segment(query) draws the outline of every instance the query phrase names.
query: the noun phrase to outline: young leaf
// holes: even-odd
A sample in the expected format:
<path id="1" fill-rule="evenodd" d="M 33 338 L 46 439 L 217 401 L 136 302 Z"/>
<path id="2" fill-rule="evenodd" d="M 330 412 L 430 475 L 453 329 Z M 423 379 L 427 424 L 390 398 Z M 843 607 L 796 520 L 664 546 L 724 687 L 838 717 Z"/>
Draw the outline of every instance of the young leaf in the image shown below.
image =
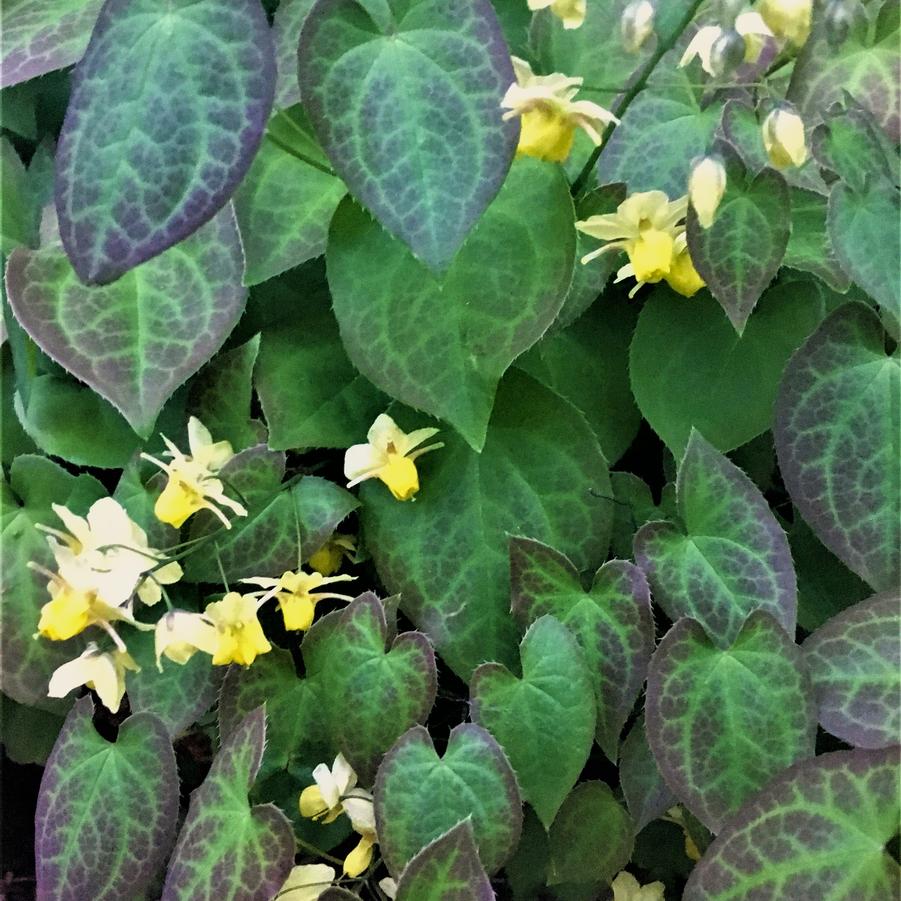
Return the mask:
<path id="1" fill-rule="evenodd" d="M 708 638 L 700 624 L 691 619 L 680 620 L 661 641 L 649 668 L 646 711 L 648 740 L 665 780 L 676 796 L 711 830 L 718 832 L 727 818 L 783 768 L 814 753 L 816 719 L 812 693 L 800 651 L 775 619 L 761 610 L 751 615 L 731 646 L 723 649 Z"/>
<path id="2" fill-rule="evenodd" d="M 545 827 L 549 828 L 560 806 L 576 782 L 588 758 L 594 739 L 596 712 L 595 687 L 581 650 L 569 630 L 551 616 L 542 616 L 531 625 L 520 646 L 522 679 L 500 664 L 488 663 L 477 668 L 473 674 L 470 687 L 471 720 L 488 729 L 503 747 L 516 773 L 523 799 L 533 806 Z"/>
<path id="3" fill-rule="evenodd" d="M 58 245 L 31 251 L 19 248 L 10 257 L 5 278 L 10 304 L 19 323 L 44 352 L 116 407 L 140 436 L 148 437 L 165 402 L 180 384 L 213 355 L 233 328 L 244 309 L 246 291 L 241 285 L 243 258 L 232 211 L 226 210 L 191 238 L 109 287 L 90 287 L 82 284 Z"/>
<path id="4" fill-rule="evenodd" d="M 785 370 L 776 404 L 774 434 L 780 469 L 793 502 L 823 544 L 877 591 L 894 589 L 901 579 L 901 491 L 899 413 L 901 398 L 901 357 L 897 351 L 887 356 L 885 335 L 878 316 L 864 304 L 847 304 L 830 315 L 792 358 Z"/>
<path id="5" fill-rule="evenodd" d="M 421 489 L 413 504 L 398 503 L 381 483 L 369 482 L 361 486 L 363 531 L 380 575 L 389 592 L 402 595 L 402 609 L 432 641 L 447 664 L 466 680 L 475 666 L 488 659 L 513 666 L 517 639 L 510 615 L 508 534 L 528 534 L 561 548 L 580 569 L 596 566 L 607 550 L 610 526 L 609 479 L 600 449 L 583 418 L 566 402 L 521 372 L 513 369 L 501 384 L 483 453 L 477 454 L 449 430 L 440 435 L 446 446 L 416 461 L 421 470 Z M 406 416 L 404 422 L 424 424 L 421 418 Z"/>
<path id="6" fill-rule="evenodd" d="M 517 356 L 539 339 L 557 315 L 570 283 L 575 252 L 574 213 L 567 185 L 559 169 L 526 157 L 515 163 L 505 184 L 446 273 L 439 279 L 422 266 L 413 255 L 349 199 L 339 208 L 332 225 L 327 256 L 329 282 L 343 342 L 352 361 L 368 379 L 400 401 L 449 421 L 476 451 L 481 450 L 499 379 Z M 361 302 L 361 285 L 365 286 L 365 302 Z"/>
<path id="7" fill-rule="evenodd" d="M 809 901 L 880 901 L 896 897 L 901 889 L 901 871 L 888 845 L 898 832 L 899 785 L 898 752 L 896 748 L 880 751 L 841 751 L 800 762 L 778 776 L 728 821 L 693 873 L 685 889 L 684 901 Z"/>
<path id="8" fill-rule="evenodd" d="M 631 563 L 617 560 L 608 562 L 596 572 L 590 591 L 583 591 L 578 571 L 564 555 L 539 542 L 524 538 L 512 538 L 510 542 L 510 564 L 513 614 L 523 626 L 549 614 L 563 623 L 576 639 L 585 658 L 597 698 L 597 740 L 610 760 L 617 760 L 620 733 L 644 682 L 648 662 L 654 647 L 654 628 L 648 587 L 642 572 Z"/>
<path id="9" fill-rule="evenodd" d="M 677 484 L 677 506 L 682 525 L 660 521 L 644 525 L 635 536 L 635 556 L 649 580 L 655 599 L 674 621 L 686 615 L 695 618 L 720 648 L 731 645 L 749 614 L 758 609 L 771 613 L 787 632 L 793 636 L 796 622 L 796 580 L 787 538 L 759 490 L 743 472 L 708 444 L 698 432 L 693 432 L 679 469 Z"/>
<path id="10" fill-rule="evenodd" d="M 396 878 L 420 850 L 464 819 L 469 817 L 482 865 L 489 874 L 497 871 L 516 847 L 522 824 L 521 802 L 514 773 L 501 748 L 487 731 L 475 724 L 461 724 L 451 730 L 444 754 L 439 759 L 428 731 L 417 725 L 405 733 L 385 756 L 379 769 L 374 790 L 376 820 L 381 852 L 389 870 Z"/>
<path id="11" fill-rule="evenodd" d="M 211 0 L 161 5 L 155 0 L 105 0 L 84 57 L 77 68 L 57 155 L 56 203 L 63 245 L 80 279 L 86 283 L 107 284 L 189 236 L 223 207 L 245 174 L 257 150 L 272 104 L 275 76 L 274 54 L 267 20 L 258 0 Z"/>
<path id="12" fill-rule="evenodd" d="M 896 591 L 889 591 L 859 603 L 834 617 L 810 636 L 802 647 L 810 673 L 818 707 L 818 719 L 826 730 L 852 745 L 865 748 L 881 748 L 896 744 L 901 733 L 901 712 L 897 703 L 901 693 L 901 602 Z"/>
<path id="13" fill-rule="evenodd" d="M 402 240 L 431 269 L 442 270 L 451 262 L 473 225 L 500 189 L 513 156 L 518 133 L 516 121 L 503 122 L 500 101 L 515 77 L 498 20 L 488 0 L 414 0 L 408 3 L 361 4 L 351 0 L 318 0 L 304 21 L 299 50 L 299 78 L 305 107 L 322 145 L 335 168 L 353 193 L 391 233 Z"/>
<path id="14" fill-rule="evenodd" d="M 437 685 L 435 657 L 429 640 L 420 632 L 406 632 L 396 637 L 386 651 L 388 628 L 383 603 L 370 591 L 358 597 L 339 613 L 329 640 L 329 655 L 319 676 L 325 710 L 333 741 L 358 774 L 361 784 L 370 785 L 383 754 L 413 725 L 424 722 L 433 706 Z"/>
<path id="15" fill-rule="evenodd" d="M 565 801 L 551 828 L 549 835 L 550 859 L 548 873 L 548 884 L 553 886 L 563 883 L 609 883 L 630 859 L 634 842 L 633 824 L 627 812 L 615 799 L 608 786 L 601 782 L 593 781 L 579 784 Z"/>
<path id="16" fill-rule="evenodd" d="M 294 860 L 295 841 L 290 822 L 278 808 L 270 804 L 250 806 L 247 796 L 259 769 L 265 745 L 265 708 L 259 708 L 246 717 L 222 745 L 203 784 L 192 794 L 189 810 L 170 861 L 162 894 L 162 901 L 178 901 L 188 897 L 200 901 L 226 898 L 244 901 L 273 897 L 285 880 Z"/>
<path id="17" fill-rule="evenodd" d="M 492 901 L 496 897 L 479 858 L 471 823 L 467 818 L 421 850 L 404 869 L 399 880 L 396 897 L 397 901 Z"/>
<path id="18" fill-rule="evenodd" d="M 35 818 L 37 897 L 40 901 L 81 901 L 87 897 L 99 901 L 121 901 L 146 895 L 163 866 L 174 841 L 178 809 L 179 787 L 175 756 L 166 729 L 156 717 L 145 713 L 132 715 L 122 724 L 114 744 L 97 734 L 92 721 L 93 704 L 86 696 L 75 703 L 44 770 Z"/>

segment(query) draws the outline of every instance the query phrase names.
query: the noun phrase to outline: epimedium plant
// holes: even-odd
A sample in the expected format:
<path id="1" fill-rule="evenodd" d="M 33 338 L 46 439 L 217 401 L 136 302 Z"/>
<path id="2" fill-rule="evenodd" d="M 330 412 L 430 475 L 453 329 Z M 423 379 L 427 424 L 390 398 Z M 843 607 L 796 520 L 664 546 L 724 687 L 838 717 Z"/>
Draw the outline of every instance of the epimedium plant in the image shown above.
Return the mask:
<path id="1" fill-rule="evenodd" d="M 3 745 L 11 761 L 44 767 L 35 812 L 35 895 L 40 899 L 281 899 L 720 901 L 882 901 L 897 896 L 901 581 L 899 187 L 899 4 L 894 0 L 20 0 L 3 11 L 1 251 L 5 259 L 2 405 Z"/>

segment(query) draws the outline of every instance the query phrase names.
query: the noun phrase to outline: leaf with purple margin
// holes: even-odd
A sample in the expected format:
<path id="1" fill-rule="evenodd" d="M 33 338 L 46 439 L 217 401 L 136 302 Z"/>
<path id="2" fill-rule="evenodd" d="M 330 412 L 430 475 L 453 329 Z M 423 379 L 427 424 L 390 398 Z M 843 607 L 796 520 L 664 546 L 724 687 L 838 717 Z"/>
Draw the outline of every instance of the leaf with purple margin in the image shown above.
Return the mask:
<path id="1" fill-rule="evenodd" d="M 898 748 L 878 751 L 858 750 L 834 752 L 798 763 L 779 775 L 729 820 L 690 877 L 683 901 L 887 901 L 901 893 L 901 871 L 888 845 L 898 832 L 899 785 Z"/>
<path id="2" fill-rule="evenodd" d="M 87 45 L 91 31 L 102 5 L 102 0 L 13 0 L 3 6 L 3 44 L 0 59 L 0 88 L 5 88 L 71 65 L 80 59 Z"/>
<path id="3" fill-rule="evenodd" d="M 222 745 L 203 784 L 192 794 L 189 810 L 171 858 L 162 893 L 162 901 L 177 901 L 189 897 L 196 901 L 229 899 L 233 901 L 253 901 L 274 896 L 285 880 L 293 864 L 295 844 L 293 831 L 287 817 L 273 804 L 250 806 L 247 796 L 260 767 L 265 744 L 265 712 L 262 706 L 246 717 Z"/>
<path id="4" fill-rule="evenodd" d="M 163 868 L 174 839 L 178 813 L 179 785 L 175 756 L 166 730 L 160 720 L 147 713 L 136 714 L 123 721 L 114 744 L 97 734 L 92 721 L 93 703 L 88 696 L 77 701 L 66 721 L 44 771 L 35 817 L 37 901 L 121 901 L 143 897 Z"/>
<path id="5" fill-rule="evenodd" d="M 758 609 L 771 613 L 787 632 L 793 636 L 796 623 L 796 579 L 787 538 L 756 485 L 739 469 L 716 450 L 698 432 L 693 430 L 677 474 L 677 507 L 681 523 L 657 522 L 645 524 L 635 536 L 635 559 L 647 576 L 655 599 L 673 621 L 688 615 L 697 620 L 720 648 L 731 646 L 748 615 Z"/>
<path id="6" fill-rule="evenodd" d="M 814 753 L 816 718 L 813 696 L 801 652 L 773 617 L 761 610 L 753 612 L 730 647 L 722 648 L 712 641 L 698 622 L 688 618 L 680 620 L 666 635 L 654 655 L 649 669 L 646 709 L 646 726 L 649 743 L 668 786 L 698 819 L 714 832 L 754 793 L 785 767 Z"/>
<path id="7" fill-rule="evenodd" d="M 107 284 L 188 237 L 222 208 L 246 173 L 259 146 L 272 104 L 275 80 L 274 52 L 266 16 L 257 0 L 179 0 L 162 5 L 155 0 L 105 0 L 84 57 L 77 68 L 57 153 L 56 200 L 62 242 L 79 276 L 86 283 Z"/>
<path id="8" fill-rule="evenodd" d="M 827 230 L 827 199 L 818 193 L 794 187 L 791 192 L 791 232 L 782 265 L 812 273 L 821 279 L 833 290 L 843 293 L 849 289 L 850 281 L 837 260 L 834 242 Z"/>
<path id="9" fill-rule="evenodd" d="M 886 352 L 886 337 L 877 314 L 864 304 L 856 303 L 843 306 L 829 316 L 794 355 L 785 370 L 776 403 L 774 434 L 780 470 L 793 503 L 824 545 L 877 591 L 892 590 L 901 580 L 901 483 L 898 461 L 901 457 L 901 354 L 896 350 L 890 357 Z"/>
<path id="10" fill-rule="evenodd" d="M 649 745 L 646 730 L 645 717 L 643 713 L 633 725 L 622 745 L 619 767 L 620 782 L 627 806 L 635 824 L 635 832 L 640 832 L 647 824 L 661 816 L 677 803 L 677 799 L 666 785 Z"/>
<path id="11" fill-rule="evenodd" d="M 550 858 L 548 872 L 548 885 L 597 883 L 608 884 L 630 859 L 634 842 L 633 824 L 626 810 L 617 802 L 608 786 L 600 781 L 589 781 L 577 786 L 564 803 L 549 832 Z"/>
<path id="12" fill-rule="evenodd" d="M 366 591 L 339 612 L 329 640 L 329 654 L 317 676 L 333 742 L 358 774 L 361 784 L 371 785 L 382 756 L 410 727 L 425 721 L 434 703 L 437 685 L 435 656 L 429 641 L 421 632 L 410 631 L 397 636 L 387 649 L 388 629 L 385 609 L 376 594 Z"/>
<path id="13" fill-rule="evenodd" d="M 487 663 L 475 669 L 470 684 L 470 711 L 473 722 L 487 728 L 500 743 L 514 768 L 523 798 L 536 810 L 545 827 L 549 828 L 561 805 L 578 779 L 592 749 L 596 722 L 596 702 L 594 681 L 583 654 L 571 632 L 553 616 L 542 616 L 530 626 L 520 646 L 522 677 L 517 677 L 501 664 Z"/>
<path id="14" fill-rule="evenodd" d="M 767 168 L 755 176 L 749 173 L 731 146 L 720 143 L 718 147 L 726 162 L 727 185 L 712 227 L 705 229 L 699 225 L 694 207 L 690 206 L 686 223 L 686 232 L 692 261 L 714 296 L 724 309 L 737 333 L 741 335 L 758 300 L 777 272 L 782 262 L 791 233 L 790 196 L 785 179 L 773 169 Z"/>
<path id="15" fill-rule="evenodd" d="M 514 78 L 508 50 L 490 0 L 416 0 L 381 4 L 374 18 L 356 0 L 317 0 L 303 24 L 299 51 L 301 95 L 315 130 L 331 162 L 352 193 L 393 234 L 410 247 L 416 257 L 435 270 L 446 269 L 476 221 L 500 189 L 513 157 L 518 134 L 517 121 L 503 122 L 500 101 Z"/>
<path id="16" fill-rule="evenodd" d="M 239 238 L 231 209 L 227 209 L 192 237 L 110 286 L 93 287 L 82 285 L 58 244 L 33 251 L 18 248 L 10 257 L 5 277 L 10 303 L 21 326 L 45 353 L 115 406 L 139 435 L 148 437 L 163 406 L 174 390 L 215 353 L 233 328 L 244 309 L 245 289 L 241 286 L 242 258 Z"/>
<path id="17" fill-rule="evenodd" d="M 897 744 L 901 729 L 901 714 L 898 703 L 901 692 L 901 598 L 895 590 L 872 597 L 840 613 L 822 626 L 805 641 L 803 649 L 815 693 L 820 723 L 827 731 L 854 746 L 875 749 Z"/>
<path id="18" fill-rule="evenodd" d="M 79 515 L 84 515 L 92 503 L 105 495 L 104 487 L 88 474 L 73 476 L 48 459 L 34 455 L 21 455 L 14 460 L 10 468 L 8 491 L 4 492 L 2 515 L 0 522 L 0 568 L 3 574 L 2 627 L 2 687 L 5 694 L 19 702 L 55 712 L 66 712 L 71 700 L 50 699 L 46 695 L 49 679 L 56 668 L 79 654 L 82 648 L 82 640 L 77 638 L 61 642 L 33 639 L 43 604 L 50 599 L 46 586 L 47 578 L 27 567 L 30 561 L 49 569 L 55 568 L 55 562 L 44 534 L 35 529 L 36 524 L 59 526 L 58 519 L 51 509 L 51 503 L 63 504 Z"/>
<path id="19" fill-rule="evenodd" d="M 415 855 L 404 869 L 398 881 L 396 901 L 493 901 L 495 895 L 488 877 L 480 861 L 470 820 L 466 819 L 432 842 Z"/>
<path id="20" fill-rule="evenodd" d="M 566 556 L 546 545 L 530 539 L 513 537 L 510 541 L 510 563 L 513 615 L 523 627 L 549 613 L 565 625 L 577 640 L 592 675 L 598 702 L 597 739 L 606 756 L 615 761 L 618 755 L 619 736 L 644 682 L 648 662 L 654 648 L 654 627 L 648 586 L 641 570 L 629 562 L 618 560 L 608 562 L 595 573 L 591 589 L 583 590 L 578 570 Z"/>
<path id="21" fill-rule="evenodd" d="M 343 202 L 332 222 L 327 255 L 328 279 L 342 340 L 351 360 L 369 380 L 401 402 L 449 421 L 477 452 L 482 449 L 498 382 L 515 358 L 541 338 L 558 314 L 571 282 L 576 248 L 573 207 L 566 181 L 558 167 L 525 156 L 515 162 L 502 189 L 485 212 L 455 260 L 440 278 L 422 266 L 411 253 L 350 200 Z"/>
<path id="22" fill-rule="evenodd" d="M 379 769 L 374 790 L 376 823 L 383 857 L 389 870 L 396 878 L 420 850 L 469 816 L 482 864 L 490 875 L 499 869 L 515 848 L 521 831 L 522 811 L 515 775 L 502 749 L 487 731 L 467 722 L 451 729 L 444 755 L 439 759 L 428 730 L 417 725 L 404 734 L 385 756 Z"/>

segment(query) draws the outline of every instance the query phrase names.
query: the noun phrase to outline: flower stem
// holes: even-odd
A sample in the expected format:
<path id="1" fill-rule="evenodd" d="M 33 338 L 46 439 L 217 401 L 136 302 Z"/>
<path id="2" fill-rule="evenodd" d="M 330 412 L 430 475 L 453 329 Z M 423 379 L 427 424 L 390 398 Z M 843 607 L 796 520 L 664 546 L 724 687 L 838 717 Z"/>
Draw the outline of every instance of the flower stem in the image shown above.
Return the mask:
<path id="1" fill-rule="evenodd" d="M 295 837 L 296 845 L 311 854 L 312 854 L 329 862 L 343 867 L 343 861 L 331 855 L 314 845 L 296 836 Z"/>

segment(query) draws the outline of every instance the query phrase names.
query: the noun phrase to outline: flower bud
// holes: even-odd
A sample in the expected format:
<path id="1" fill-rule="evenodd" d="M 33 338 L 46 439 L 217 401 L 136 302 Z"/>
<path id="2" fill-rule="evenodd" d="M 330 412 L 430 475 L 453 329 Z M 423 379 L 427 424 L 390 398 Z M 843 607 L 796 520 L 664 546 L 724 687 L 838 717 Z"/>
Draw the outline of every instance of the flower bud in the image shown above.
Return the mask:
<path id="1" fill-rule="evenodd" d="M 861 26 L 866 24 L 866 15 L 858 0 L 830 0 L 824 14 L 826 38 L 830 46 L 837 47 L 845 42 L 852 30 L 857 31 Z"/>
<path id="2" fill-rule="evenodd" d="M 761 0 L 757 9 L 767 25 L 776 36 L 787 40 L 799 47 L 805 43 L 810 33 L 813 0 Z"/>
<path id="3" fill-rule="evenodd" d="M 655 8 L 651 0 L 633 0 L 626 7 L 623 12 L 620 24 L 622 42 L 627 52 L 637 53 L 654 31 Z"/>
<path id="4" fill-rule="evenodd" d="M 695 159 L 688 180 L 688 193 L 690 202 L 696 213 L 698 222 L 704 229 L 710 228 L 714 221 L 717 209 L 725 192 L 727 177 L 725 168 L 721 158 L 715 154 Z"/>
<path id="5" fill-rule="evenodd" d="M 808 154 L 803 120 L 790 104 L 782 104 L 773 109 L 767 116 L 762 125 L 763 142 L 771 164 L 778 169 L 801 165 L 806 161 Z"/>
<path id="6" fill-rule="evenodd" d="M 730 74 L 736 70 L 744 61 L 746 48 L 745 40 L 735 29 L 724 29 L 713 43 L 711 50 L 711 68 L 715 76 L 719 77 Z"/>

